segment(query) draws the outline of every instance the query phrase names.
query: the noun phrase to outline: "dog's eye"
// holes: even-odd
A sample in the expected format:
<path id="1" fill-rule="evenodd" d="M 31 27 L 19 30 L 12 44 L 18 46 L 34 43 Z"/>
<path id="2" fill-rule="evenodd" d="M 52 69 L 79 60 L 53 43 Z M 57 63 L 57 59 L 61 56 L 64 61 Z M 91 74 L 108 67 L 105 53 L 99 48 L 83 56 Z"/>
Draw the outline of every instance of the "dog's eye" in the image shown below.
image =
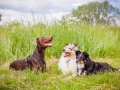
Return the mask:
<path id="1" fill-rule="evenodd" d="M 71 50 L 72 50 L 72 48 L 68 48 Z"/>
<path id="2" fill-rule="evenodd" d="M 44 38 L 46 37 L 42 37 L 42 40 L 46 39 Z"/>
<path id="3" fill-rule="evenodd" d="M 82 57 L 82 55 L 79 56 Z"/>
<path id="4" fill-rule="evenodd" d="M 63 49 L 63 53 L 65 50 L 66 49 Z"/>

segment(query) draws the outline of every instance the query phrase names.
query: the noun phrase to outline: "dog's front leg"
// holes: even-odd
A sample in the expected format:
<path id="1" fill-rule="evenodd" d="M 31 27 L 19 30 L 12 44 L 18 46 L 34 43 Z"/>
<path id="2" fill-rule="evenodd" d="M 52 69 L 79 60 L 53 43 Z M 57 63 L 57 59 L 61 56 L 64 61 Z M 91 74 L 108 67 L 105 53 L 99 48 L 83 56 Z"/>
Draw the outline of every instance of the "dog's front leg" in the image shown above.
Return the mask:
<path id="1" fill-rule="evenodd" d="M 73 75 L 73 77 L 77 76 L 77 73 L 73 73 L 72 77 Z"/>
<path id="2" fill-rule="evenodd" d="M 32 68 L 33 72 L 37 74 L 39 69 L 40 69 L 38 64 L 34 64 Z"/>
<path id="3" fill-rule="evenodd" d="M 73 76 L 72 74 L 73 77 L 77 76 L 77 67 L 73 70 L 72 69 Z"/>
<path id="4" fill-rule="evenodd" d="M 86 75 L 86 71 L 85 68 L 81 68 L 80 76 Z"/>
<path id="5" fill-rule="evenodd" d="M 83 70 L 79 69 L 78 74 L 80 77 L 82 75 L 82 71 Z"/>
<path id="6" fill-rule="evenodd" d="M 86 75 L 92 74 L 92 73 L 91 69 L 87 69 L 89 70 L 86 70 Z"/>
<path id="7" fill-rule="evenodd" d="M 42 74 L 44 70 L 44 68 L 46 72 L 46 63 L 45 63 L 42 68 Z"/>

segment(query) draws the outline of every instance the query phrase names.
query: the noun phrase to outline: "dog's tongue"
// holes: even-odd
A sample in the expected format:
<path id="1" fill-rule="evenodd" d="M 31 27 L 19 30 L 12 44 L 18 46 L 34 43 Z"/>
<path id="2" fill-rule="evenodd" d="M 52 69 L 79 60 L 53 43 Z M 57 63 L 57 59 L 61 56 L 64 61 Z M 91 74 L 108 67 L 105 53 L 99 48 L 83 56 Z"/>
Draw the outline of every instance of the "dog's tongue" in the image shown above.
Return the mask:
<path id="1" fill-rule="evenodd" d="M 66 57 L 70 55 L 70 53 L 66 53 L 68 52 L 64 53 L 64 57 Z"/>
<path id="2" fill-rule="evenodd" d="M 49 43 L 45 43 L 44 45 L 52 47 L 51 46 L 53 45 Z"/>

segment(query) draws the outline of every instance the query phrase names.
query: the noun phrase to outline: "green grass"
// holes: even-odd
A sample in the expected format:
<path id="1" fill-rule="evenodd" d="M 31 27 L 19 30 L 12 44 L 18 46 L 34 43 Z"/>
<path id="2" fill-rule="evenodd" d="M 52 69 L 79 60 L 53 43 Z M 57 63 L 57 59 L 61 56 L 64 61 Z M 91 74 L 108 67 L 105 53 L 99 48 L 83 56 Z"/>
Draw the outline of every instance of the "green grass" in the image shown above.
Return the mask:
<path id="1" fill-rule="evenodd" d="M 100 73 L 96 75 L 84 76 L 80 77 L 78 76 L 73 78 L 71 77 L 72 75 L 70 74 L 66 75 L 62 75 L 61 71 L 59 69 L 58 71 L 57 62 L 59 60 L 55 59 L 49 59 L 51 60 L 47 61 L 47 68 L 46 72 L 42 74 L 41 72 L 36 75 L 36 74 L 28 69 L 24 71 L 13 71 L 6 68 L 8 67 L 7 65 L 4 67 L 1 66 L 0 73 L 0 81 L 3 81 L 0 84 L 0 90 L 34 90 L 80 90 L 78 89 L 85 90 L 119 90 L 120 88 L 119 84 L 120 82 L 119 77 L 120 79 L 120 73 L 116 72 L 112 72 Z M 99 60 L 94 59 L 97 61 L 106 61 L 106 62 L 114 64 L 113 67 L 115 64 L 115 63 L 113 59 L 97 59 Z M 116 67 L 119 66 L 120 62 L 119 60 Z"/>
<path id="2" fill-rule="evenodd" d="M 109 63 L 112 66 L 118 68 L 120 67 L 120 60 L 119 56 L 120 52 L 120 28 L 118 27 L 110 27 L 106 26 L 105 29 L 98 25 L 95 27 L 91 25 L 81 24 L 67 24 L 69 23 L 54 24 L 49 26 L 41 23 L 34 25 L 25 26 L 19 23 L 8 23 L 8 25 L 0 26 L 0 79 L 0 90 L 80 90 L 78 89 L 85 90 L 119 90 L 120 88 L 120 82 L 119 77 L 120 79 L 120 73 L 116 72 L 111 72 L 101 73 L 97 75 L 93 75 L 80 77 L 71 78 L 71 74 L 66 75 L 62 75 L 61 71 L 58 68 L 57 64 L 61 55 L 63 47 L 64 47 L 66 43 L 75 43 L 79 45 L 79 50 L 81 51 L 85 51 L 89 53 L 91 58 L 96 61 L 101 61 Z M 47 70 L 44 74 L 40 73 L 36 75 L 31 71 L 29 69 L 21 72 L 22 71 L 13 71 L 8 69 L 9 65 L 9 63 L 16 59 L 20 58 L 24 58 L 33 53 L 34 50 L 36 46 L 32 44 L 34 40 L 38 37 L 45 36 L 49 36 L 47 35 L 51 35 L 54 37 L 52 42 L 53 46 L 49 48 L 46 49 L 45 58 L 47 62 Z"/>

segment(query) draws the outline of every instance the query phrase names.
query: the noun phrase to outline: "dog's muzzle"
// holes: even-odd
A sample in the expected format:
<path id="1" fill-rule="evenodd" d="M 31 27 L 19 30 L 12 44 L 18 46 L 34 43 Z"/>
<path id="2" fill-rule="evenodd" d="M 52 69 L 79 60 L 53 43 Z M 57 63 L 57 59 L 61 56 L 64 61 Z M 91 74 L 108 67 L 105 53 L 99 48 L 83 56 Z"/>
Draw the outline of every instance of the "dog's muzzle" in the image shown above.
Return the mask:
<path id="1" fill-rule="evenodd" d="M 70 52 L 64 52 L 64 57 L 66 57 L 70 56 Z"/>

